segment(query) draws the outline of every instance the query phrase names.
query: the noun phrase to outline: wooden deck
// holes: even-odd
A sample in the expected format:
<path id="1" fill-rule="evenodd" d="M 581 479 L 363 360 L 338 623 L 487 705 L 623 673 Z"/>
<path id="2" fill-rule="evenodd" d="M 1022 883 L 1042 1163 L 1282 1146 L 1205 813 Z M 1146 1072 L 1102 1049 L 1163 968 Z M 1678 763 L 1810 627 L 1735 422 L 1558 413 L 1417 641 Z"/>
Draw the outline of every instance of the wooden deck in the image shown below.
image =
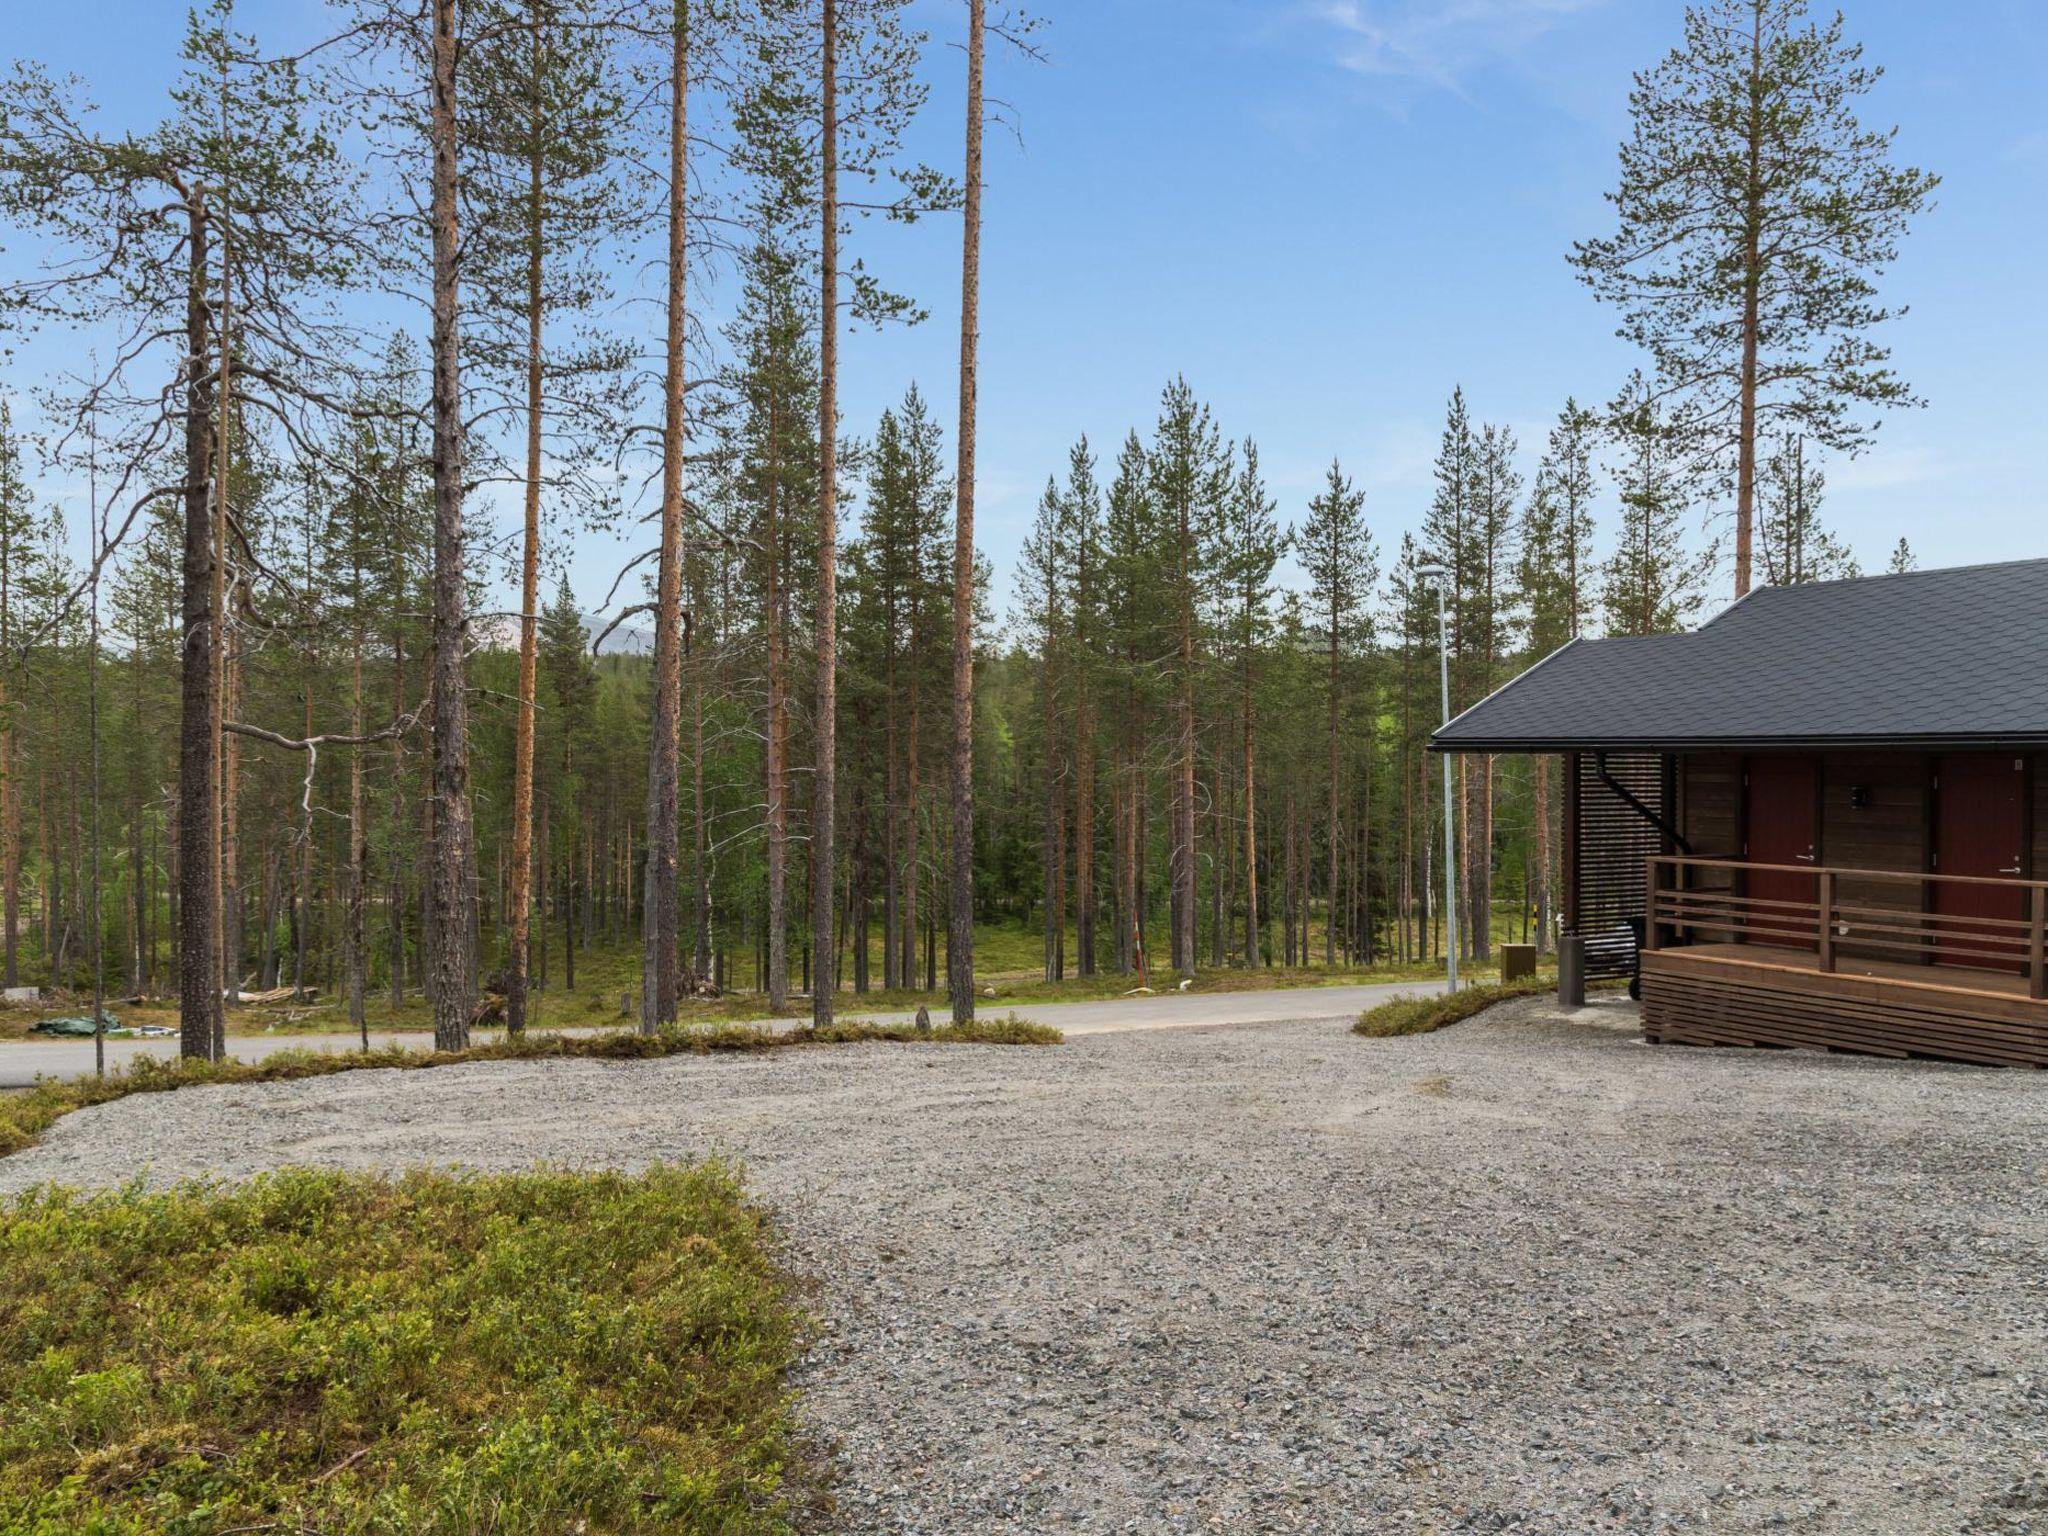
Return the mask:
<path id="1" fill-rule="evenodd" d="M 2007 972 L 1840 957 L 1825 972 L 1817 951 L 1746 943 L 1699 943 L 1645 951 L 1641 956 L 1644 1034 L 1655 1042 L 1812 1048 L 2016 1066 L 2048 1067 L 2048 1003 L 2032 999 L 2028 977 Z"/>

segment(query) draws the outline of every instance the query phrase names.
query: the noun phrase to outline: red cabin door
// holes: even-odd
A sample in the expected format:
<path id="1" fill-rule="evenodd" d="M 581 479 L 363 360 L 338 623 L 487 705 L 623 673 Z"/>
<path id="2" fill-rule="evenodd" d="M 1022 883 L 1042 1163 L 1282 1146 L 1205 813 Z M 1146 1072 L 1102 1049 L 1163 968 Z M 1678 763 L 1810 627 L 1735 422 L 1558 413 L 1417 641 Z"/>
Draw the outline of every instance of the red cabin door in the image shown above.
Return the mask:
<path id="1" fill-rule="evenodd" d="M 1935 873 L 2014 881 L 2025 877 L 2027 779 L 2024 760 L 2010 755 L 1960 754 L 1941 757 L 1936 770 Z M 1936 963 L 2005 971 L 2024 972 L 2023 959 L 2001 960 L 1995 952 L 2011 949 L 2025 931 L 1998 924 L 2019 921 L 2027 916 L 2023 892 L 2017 888 L 1933 881 L 1933 910 L 1941 916 L 1966 920 L 1939 924 L 1945 942 L 1936 946 Z M 1998 920 L 1972 923 L 1968 919 Z"/>
<path id="2" fill-rule="evenodd" d="M 1744 892 L 1750 900 L 1746 936 L 1748 942 L 1794 948 L 1818 948 L 1818 877 L 1792 873 L 1789 867 L 1818 864 L 1819 773 L 1817 759 L 1797 756 L 1761 756 L 1748 759 L 1745 768 L 1745 855 L 1749 863 L 1783 866 L 1787 869 L 1746 871 Z"/>

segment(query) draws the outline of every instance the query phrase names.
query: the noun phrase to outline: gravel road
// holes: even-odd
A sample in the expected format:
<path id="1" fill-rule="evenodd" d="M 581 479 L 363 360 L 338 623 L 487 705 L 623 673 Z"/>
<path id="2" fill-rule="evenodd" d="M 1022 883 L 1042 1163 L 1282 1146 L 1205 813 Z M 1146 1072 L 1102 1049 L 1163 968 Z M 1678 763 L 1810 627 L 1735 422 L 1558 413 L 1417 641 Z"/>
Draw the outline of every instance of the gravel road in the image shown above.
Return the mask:
<path id="1" fill-rule="evenodd" d="M 1104 1032 L 1352 1018 L 1364 1009 L 1394 997 L 1434 994 L 1443 990 L 1441 981 L 1419 981 L 1182 994 L 1171 990 L 1148 996 L 1019 1005 L 983 1001 L 980 1006 L 985 1017 L 1014 1013 L 1062 1029 L 1069 1037 Z M 41 1078 L 84 1077 L 95 1071 L 92 1039 L 0 1039 L 0 1089 L 31 1086 Z M 346 1033 L 229 1034 L 227 1055 L 250 1062 L 287 1049 L 339 1052 L 357 1049 L 359 1037 Z M 169 1060 L 179 1053 L 175 1037 L 106 1041 L 108 1065 L 119 1068 L 144 1055 Z M 371 1043 L 377 1047 L 432 1048 L 430 1032 L 371 1031 Z M 841 1018 L 910 1024 L 915 1014 L 842 1007 Z M 772 1027 L 810 1022 L 807 1002 L 800 1016 L 764 1022 Z M 500 1038 L 497 1030 L 478 1030 L 479 1042 Z M 573 1035 L 600 1033 L 594 1028 L 573 1028 L 562 1032 Z"/>
<path id="2" fill-rule="evenodd" d="M 1365 1042 L 1327 1024 L 1091 1035 L 1056 1050 L 876 1046 L 755 1058 L 493 1064 L 136 1097 L 61 1121 L 42 1146 L 0 1162 L 0 1187 L 318 1164 L 623 1164 L 727 1150 L 745 1159 L 818 1289 L 824 1332 L 802 1372 L 808 1424 L 838 1452 L 842 1529 L 859 1533 L 1230 1532 L 1404 1533 L 1799 1532 L 2004 1536 L 2048 1532 L 2048 1078 L 2020 1073 L 1810 1055 L 1644 1047 L 1619 1002 L 1571 1014 L 1525 1002 L 1429 1037 Z"/>

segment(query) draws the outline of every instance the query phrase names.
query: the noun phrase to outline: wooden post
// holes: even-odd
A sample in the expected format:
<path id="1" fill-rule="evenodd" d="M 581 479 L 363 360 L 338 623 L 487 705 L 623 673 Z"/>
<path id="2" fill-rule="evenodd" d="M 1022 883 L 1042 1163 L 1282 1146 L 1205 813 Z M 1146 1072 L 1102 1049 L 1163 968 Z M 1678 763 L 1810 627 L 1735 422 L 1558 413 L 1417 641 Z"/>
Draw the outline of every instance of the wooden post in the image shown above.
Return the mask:
<path id="1" fill-rule="evenodd" d="M 2048 886 L 2036 886 L 2033 891 L 2030 934 L 2031 968 L 2030 994 L 2035 1001 L 2048 1000 Z"/>
<path id="2" fill-rule="evenodd" d="M 1835 876 L 1832 870 L 1821 870 L 1818 875 L 1818 950 L 1820 971 L 1831 974 L 1836 968 L 1835 957 L 1833 912 L 1835 888 Z"/>
<path id="3" fill-rule="evenodd" d="M 1646 950 L 1655 951 L 1661 948 L 1661 924 L 1658 917 L 1658 906 L 1663 884 L 1664 866 L 1661 856 L 1651 856 L 1646 865 L 1646 885 L 1644 944 Z"/>

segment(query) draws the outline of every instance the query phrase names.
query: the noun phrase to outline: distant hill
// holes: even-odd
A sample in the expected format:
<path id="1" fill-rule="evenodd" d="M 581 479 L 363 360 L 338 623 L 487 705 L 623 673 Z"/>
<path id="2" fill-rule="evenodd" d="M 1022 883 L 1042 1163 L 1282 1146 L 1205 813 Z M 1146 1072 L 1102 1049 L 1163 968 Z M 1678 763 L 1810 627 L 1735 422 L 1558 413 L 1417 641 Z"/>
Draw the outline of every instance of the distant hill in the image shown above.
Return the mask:
<path id="1" fill-rule="evenodd" d="M 601 652 L 606 655 L 650 655 L 653 647 L 653 630 L 640 615 L 614 628 L 606 638 Z M 488 648 L 510 650 L 517 648 L 519 634 L 518 620 L 509 614 L 497 613 L 473 620 L 472 633 L 476 643 Z M 586 641 L 595 636 L 610 619 L 585 614 L 581 617 Z"/>

